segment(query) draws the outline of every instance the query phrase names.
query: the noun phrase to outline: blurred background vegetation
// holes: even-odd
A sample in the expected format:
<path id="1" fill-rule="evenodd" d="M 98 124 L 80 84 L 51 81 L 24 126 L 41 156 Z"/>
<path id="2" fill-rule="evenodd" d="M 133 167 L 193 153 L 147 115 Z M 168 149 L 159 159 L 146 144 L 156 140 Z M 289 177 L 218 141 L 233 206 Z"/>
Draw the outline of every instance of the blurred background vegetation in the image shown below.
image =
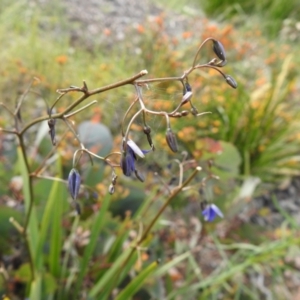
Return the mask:
<path id="1" fill-rule="evenodd" d="M 100 162 L 91 167 L 83 160 L 80 166 L 86 188 L 79 194 L 83 213 L 79 220 L 74 217 L 64 185 L 44 179 L 36 180 L 34 187 L 35 203 L 45 236 L 41 252 L 45 261 L 42 290 L 43 299 L 107 299 L 110 292 L 132 285 L 133 299 L 296 299 L 300 296 L 299 284 L 300 254 L 299 242 L 300 156 L 299 113 L 300 77 L 299 73 L 300 7 L 296 0 L 232 1 L 209 0 L 155 1 L 142 5 L 120 5 L 114 10 L 104 1 L 94 8 L 93 3 L 76 1 L 16 1 L 0 0 L 0 102 L 13 109 L 33 78 L 34 84 L 25 100 L 22 118 L 24 124 L 36 117 L 46 114 L 46 105 L 55 102 L 57 89 L 81 85 L 83 78 L 92 89 L 129 77 L 146 68 L 150 78 L 181 75 L 191 64 L 198 45 L 207 37 L 213 37 L 221 41 L 226 50 L 228 63 L 223 69 L 238 81 L 238 90 L 230 89 L 218 74 L 210 70 L 193 73 L 189 80 L 194 92 L 193 103 L 200 111 L 211 111 L 208 115 L 172 120 L 172 125 L 178 136 L 180 148 L 205 169 L 210 158 L 215 162 L 211 170 L 221 179 L 207 187 L 206 196 L 187 191 L 176 198 L 159 222 L 147 243 L 150 251 L 142 252 L 128 264 L 128 273 L 121 275 L 116 286 L 108 284 L 114 275 L 112 266 L 121 267 L 120 256 L 141 230 L 141 220 L 148 222 L 164 201 L 166 192 L 154 171 L 167 182 L 172 182 L 175 173 L 168 166 L 174 158 L 182 159 L 168 151 L 166 144 L 164 119 L 150 119 L 156 151 L 138 165 L 147 177 L 144 184 L 121 177 L 115 194 L 108 199 L 106 195 L 110 179 L 110 172 Z M 1 264 L 0 295 L 8 294 L 11 299 L 23 299 L 28 296 L 29 272 L 28 259 L 24 245 L 18 233 L 8 221 L 11 216 L 22 224 L 24 219 L 22 184 L 14 138 L 0 132 L 0 252 Z M 127 87 L 97 95 L 98 105 L 73 118 L 78 130 L 88 148 L 101 155 L 120 149 L 120 120 L 134 96 L 132 87 Z M 57 123 L 58 137 L 63 137 L 43 175 L 66 177 L 72 166 L 72 156 L 78 145 L 63 123 Z M 53 148 L 45 127 L 40 124 L 30 130 L 27 137 L 28 153 L 32 167 L 37 168 Z M 156 109 L 172 110 L 182 91 L 180 86 L 153 83 L 145 93 L 149 105 Z M 223 210 L 225 218 L 212 224 L 204 224 L 199 203 L 207 197 L 213 199 Z M 132 133 L 139 145 L 147 147 L 142 131 L 142 122 L 137 121 Z M 13 128 L 10 115 L 1 106 L 0 127 Z M 78 96 L 72 93 L 63 99 L 56 108 L 59 112 Z M 214 54 L 207 46 L 199 59 L 205 63 Z M 163 264 L 150 272 L 151 263 L 160 258 Z M 132 16 L 126 9 L 138 11 L 138 17 Z M 58 260 L 62 266 L 56 267 Z"/>

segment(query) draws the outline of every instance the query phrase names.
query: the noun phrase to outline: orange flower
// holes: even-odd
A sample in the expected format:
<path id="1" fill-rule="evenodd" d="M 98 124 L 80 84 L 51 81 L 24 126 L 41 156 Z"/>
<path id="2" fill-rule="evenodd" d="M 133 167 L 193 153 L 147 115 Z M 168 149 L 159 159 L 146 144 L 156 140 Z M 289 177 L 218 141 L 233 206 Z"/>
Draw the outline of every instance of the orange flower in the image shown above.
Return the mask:
<path id="1" fill-rule="evenodd" d="M 191 37 L 192 37 L 193 33 L 190 31 L 186 31 L 182 33 L 182 37 L 183 39 L 187 39 Z"/>
<path id="2" fill-rule="evenodd" d="M 107 36 L 111 35 L 111 30 L 108 28 L 104 28 L 103 33 L 103 34 Z"/>
<path id="3" fill-rule="evenodd" d="M 140 24 L 138 24 L 137 27 L 137 31 L 141 34 L 143 34 L 145 32 L 145 28 Z"/>
<path id="4" fill-rule="evenodd" d="M 61 65 L 65 64 L 67 62 L 68 58 L 66 55 L 61 55 L 56 57 L 56 62 L 60 64 Z"/>

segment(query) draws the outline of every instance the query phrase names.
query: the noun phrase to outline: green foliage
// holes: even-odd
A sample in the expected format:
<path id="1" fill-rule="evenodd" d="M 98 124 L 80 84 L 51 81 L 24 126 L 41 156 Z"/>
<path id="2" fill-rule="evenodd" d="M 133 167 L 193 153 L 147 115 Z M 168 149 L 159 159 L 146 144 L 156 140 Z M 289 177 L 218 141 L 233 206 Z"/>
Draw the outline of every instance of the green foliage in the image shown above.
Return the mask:
<path id="1" fill-rule="evenodd" d="M 6 255 L 15 255 L 9 244 L 21 239 L 25 243 L 20 252 L 21 263 L 12 270 L 8 270 L 9 282 L 6 278 L 5 269 L 1 267 L 3 278 L 0 283 L 1 291 L 7 292 L 7 283 L 17 281 L 25 286 L 18 297 L 34 299 L 106 299 L 118 292 L 116 299 L 131 299 L 138 292 L 145 291 L 155 299 L 174 299 L 181 296 L 193 299 L 214 299 L 222 295 L 228 299 L 260 299 L 262 291 L 249 279 L 261 274 L 272 283 L 267 287 L 272 289 L 284 276 L 286 270 L 295 270 L 284 262 L 287 254 L 293 250 L 293 258 L 299 254 L 299 225 L 273 201 L 285 219 L 276 237 L 251 224 L 240 224 L 241 220 L 236 217 L 244 205 L 244 200 L 231 201 L 235 194 L 242 194 L 235 179 L 252 175 L 259 177 L 264 182 L 273 182 L 288 176 L 299 175 L 299 110 L 296 93 L 299 79 L 297 57 L 276 52 L 282 45 L 273 47 L 257 36 L 250 36 L 253 41 L 264 47 L 257 57 L 251 57 L 258 48 L 252 48 L 243 40 L 239 40 L 235 31 L 229 28 L 229 36 L 222 36 L 227 49 L 234 45 L 240 53 L 227 52 L 238 61 L 232 68 L 240 75 L 237 79 L 239 89 L 232 91 L 222 79 L 201 78 L 202 70 L 191 78 L 194 105 L 201 111 L 209 111 L 213 113 L 196 119 L 192 116 L 171 123 L 178 136 L 180 149 L 185 149 L 205 171 L 196 176 L 196 187 L 207 171 L 220 177 L 221 181 L 211 180 L 206 185 L 206 197 L 216 199 L 221 207 L 228 210 L 227 217 L 221 227 L 199 223 L 200 208 L 197 201 L 201 198 L 197 192 L 187 189 L 169 203 L 168 190 L 161 187 L 167 184 L 151 174 L 148 179 L 152 185 L 123 181 L 125 188 L 117 187 L 113 197 L 107 193 L 110 176 L 108 168 L 96 162 L 90 168 L 88 154 L 84 154 L 84 163 L 80 165 L 84 184 L 78 200 L 84 213 L 76 217 L 68 198 L 65 180 L 71 165 L 70 152 L 74 151 L 74 137 L 64 136 L 62 124 L 58 124 L 58 135 L 66 138 L 54 149 L 48 136 L 48 127 L 34 128 L 26 136 L 33 149 L 25 149 L 21 143 L 17 150 L 0 152 L 4 162 L 0 167 L 0 196 L 18 197 L 26 205 L 22 213 L 0 203 L 0 251 Z M 55 99 L 54 90 L 80 83 L 83 77 L 90 87 L 102 86 L 126 77 L 137 69 L 146 68 L 151 74 L 172 75 L 191 63 L 189 43 L 174 44 L 161 25 L 162 17 L 141 35 L 139 46 L 143 55 L 132 58 L 131 39 L 124 42 L 124 48 L 88 50 L 81 47 L 73 48 L 63 30 L 60 38 L 55 38 L 52 29 L 58 26 L 63 29 L 66 24 L 58 3 L 50 3 L 52 13 L 47 14 L 38 5 L 28 6 L 26 0 L 8 5 L 10 1 L 0 1 L 1 76 L 0 81 L 1 101 L 14 111 L 13 97 L 22 95 L 33 75 L 41 80 L 40 86 L 31 88 L 50 105 Z M 90 119 L 79 131 L 85 143 L 98 155 L 106 156 L 119 141 L 116 135 L 120 117 L 128 103 L 129 88 L 121 91 L 108 92 L 99 96 L 99 106 L 104 122 L 111 123 L 110 131 L 84 111 L 80 118 L 75 115 L 74 122 Z M 278 20 L 273 29 L 278 29 L 282 20 L 297 11 L 294 0 L 284 4 L 280 1 L 250 3 L 207 1 L 206 11 L 214 13 L 224 12 L 223 16 L 228 16 L 237 11 L 264 12 L 267 27 L 269 20 Z M 171 181 L 180 167 L 178 163 L 180 156 L 176 156 L 176 168 L 168 169 L 170 153 L 165 153 L 165 128 L 155 118 L 148 122 L 154 130 L 154 144 L 158 147 L 151 160 L 142 165 L 142 170 L 154 169 Z M 171 109 L 182 96 L 182 85 L 172 86 L 164 83 L 145 94 L 154 109 Z M 37 96 L 28 94 L 25 100 L 27 110 L 21 113 L 25 121 L 32 120 L 32 111 L 40 117 L 41 111 L 35 112 Z M 21 175 L 23 190 L 12 196 L 8 188 L 11 177 Z M 12 128 L 11 115 L 1 112 L 0 127 Z M 75 99 L 71 93 L 67 100 L 62 99 L 56 107 L 61 111 Z M 273 51 L 277 58 L 273 64 L 261 63 Z M 41 26 L 46 17 L 51 35 L 45 35 Z M 42 158 L 48 155 L 52 158 L 44 166 Z M 24 236 L 21 228 L 28 225 L 28 234 Z M 158 212 L 167 204 L 168 210 L 162 215 Z M 259 71 L 250 68 L 252 61 L 258 66 Z M 214 163 L 210 170 L 206 165 L 211 158 Z M 29 172 L 36 169 L 46 176 L 35 174 Z M 183 1 L 177 10 L 186 11 Z M 136 120 L 138 129 L 143 125 L 141 120 Z M 261 76 L 260 70 L 265 70 L 268 76 Z M 185 169 L 183 181 L 190 175 Z M 132 134 L 141 139 L 138 130 Z M 152 254 L 145 252 L 148 248 L 152 249 Z M 43 102 L 43 116 L 46 110 Z"/>
<path id="2" fill-rule="evenodd" d="M 255 17 L 258 20 L 264 20 L 262 25 L 264 29 L 271 37 L 276 38 L 283 24 L 284 20 L 289 18 L 296 19 L 300 12 L 300 9 L 297 0 L 286 1 L 282 0 L 266 0 L 258 1 L 224 0 L 206 0 L 201 2 L 204 10 L 208 15 L 223 19 L 229 19 L 242 20 L 248 19 L 253 20 Z"/>

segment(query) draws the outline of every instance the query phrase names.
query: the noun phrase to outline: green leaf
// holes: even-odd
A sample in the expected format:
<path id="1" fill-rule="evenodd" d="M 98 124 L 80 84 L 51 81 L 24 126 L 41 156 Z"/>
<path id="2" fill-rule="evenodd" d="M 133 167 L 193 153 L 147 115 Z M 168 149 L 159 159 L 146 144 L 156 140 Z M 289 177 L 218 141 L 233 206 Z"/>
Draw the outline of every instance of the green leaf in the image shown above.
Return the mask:
<path id="1" fill-rule="evenodd" d="M 156 260 L 155 262 L 151 263 L 148 267 L 139 273 L 116 297 L 115 300 L 126 300 L 131 299 L 131 298 L 142 286 L 145 280 L 157 269 L 158 263 Z"/>
<path id="2" fill-rule="evenodd" d="M 86 274 L 90 260 L 95 249 L 98 238 L 102 228 L 105 223 L 104 221 L 105 219 L 105 215 L 107 212 L 111 198 L 109 194 L 107 194 L 103 200 L 101 208 L 98 212 L 95 218 L 94 224 L 92 229 L 91 232 L 90 242 L 89 243 L 85 249 L 83 257 L 80 263 L 80 271 L 78 275 L 78 278 L 76 282 L 76 290 L 75 294 L 76 296 L 81 286 L 83 279 Z"/>
<path id="3" fill-rule="evenodd" d="M 60 182 L 54 180 L 52 187 L 49 197 L 47 201 L 42 220 L 41 224 L 39 244 L 37 254 L 37 258 L 40 264 L 42 264 L 43 256 L 43 249 L 48 236 L 49 238 L 49 247 L 50 251 L 49 256 L 49 268 L 54 277 L 58 277 L 60 273 L 61 266 L 60 261 L 60 256 L 63 242 L 62 239 L 62 227 L 61 227 L 64 202 L 66 201 L 67 195 L 65 186 Z M 58 159 L 58 171 L 61 176 L 61 168 L 60 159 Z M 50 235 L 49 233 L 50 227 L 51 228 Z"/>
<path id="4" fill-rule="evenodd" d="M 117 258 L 113 264 L 104 274 L 95 284 L 92 288 L 89 294 L 90 297 L 94 297 L 102 291 L 111 280 L 114 280 L 114 278 L 121 268 L 123 268 L 123 264 L 126 259 L 129 255 L 132 250 L 131 248 L 128 248 Z"/>
<path id="5" fill-rule="evenodd" d="M 23 181 L 23 190 L 25 206 L 25 210 L 26 216 L 30 213 L 28 225 L 28 229 L 27 229 L 30 234 L 27 234 L 27 237 L 32 260 L 35 268 L 40 269 L 43 267 L 39 264 L 37 264 L 37 253 L 39 236 L 38 225 L 38 221 L 35 207 L 34 206 L 34 200 L 32 197 L 32 185 L 30 181 L 30 177 L 26 162 L 22 152 L 21 147 L 18 147 L 18 165 Z"/>

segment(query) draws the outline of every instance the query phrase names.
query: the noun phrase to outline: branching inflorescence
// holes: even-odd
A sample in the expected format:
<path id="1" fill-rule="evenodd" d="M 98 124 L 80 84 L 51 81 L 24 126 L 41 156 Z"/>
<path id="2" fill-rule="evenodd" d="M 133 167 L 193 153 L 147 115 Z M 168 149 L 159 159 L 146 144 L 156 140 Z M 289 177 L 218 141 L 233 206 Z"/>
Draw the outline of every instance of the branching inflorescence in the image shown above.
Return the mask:
<path id="1" fill-rule="evenodd" d="M 49 128 L 49 133 L 53 146 L 57 144 L 55 127 L 57 118 L 63 120 L 79 142 L 80 148 L 74 153 L 73 160 L 73 168 L 70 172 L 67 183 L 70 194 L 74 202 L 77 212 L 80 213 L 80 207 L 77 201 L 81 179 L 80 175 L 76 167 L 83 153 L 86 153 L 90 158 L 92 164 L 93 158 L 100 159 L 110 166 L 112 170 L 112 178 L 108 193 L 113 194 L 118 179 L 115 170 L 116 166 L 121 168 L 125 176 L 130 176 L 134 173 L 139 181 L 144 181 L 144 179 L 137 169 L 135 164 L 137 157 L 144 158 L 145 154 L 156 149 L 151 136 L 151 129 L 147 122 L 148 116 L 160 116 L 166 119 L 166 141 L 170 149 L 174 152 L 178 152 L 178 146 L 176 134 L 172 129 L 170 123 L 170 118 L 183 118 L 191 113 L 195 117 L 210 113 L 211 112 L 199 112 L 192 102 L 193 93 L 191 84 L 188 79 L 190 74 L 199 69 L 208 68 L 216 70 L 232 88 L 237 88 L 237 83 L 231 76 L 224 73 L 220 70 L 227 63 L 224 47 L 220 42 L 212 38 L 208 38 L 201 44 L 197 50 L 191 67 L 180 76 L 159 78 L 140 79 L 149 73 L 144 70 L 132 77 L 94 90 L 89 90 L 85 80 L 82 87 L 71 86 L 68 88 L 57 90 L 59 96 L 48 110 L 48 115 L 40 117 L 32 121 L 20 128 L 20 111 L 24 98 L 23 96 L 19 102 L 14 112 L 1 102 L 1 106 L 9 112 L 15 119 L 15 130 L 1 129 L 4 132 L 14 134 L 18 137 L 21 148 L 26 158 L 26 148 L 24 144 L 24 135 L 30 127 L 40 122 L 47 120 Z M 111 153 L 104 158 L 88 150 L 80 140 L 69 118 L 93 105 L 98 102 L 95 100 L 76 110 L 77 107 L 84 101 L 94 95 L 129 84 L 134 86 L 136 97 L 127 110 L 121 123 L 121 130 L 122 138 L 121 151 Z M 179 99 L 177 107 L 172 112 L 152 110 L 146 107 L 142 91 L 143 87 L 155 82 L 157 83 L 168 82 L 181 82 L 183 89 L 183 97 Z M 145 134 L 151 150 L 141 150 L 134 141 L 129 138 L 131 128 L 135 121 L 141 115 L 143 123 L 143 133 Z M 71 92 L 83 93 L 79 98 L 59 113 L 55 113 L 55 106 L 64 96 Z M 212 49 L 216 56 L 208 62 L 203 64 L 197 64 L 201 49 L 209 42 L 212 42 Z M 212 221 L 216 215 L 222 216 L 221 212 L 218 210 L 214 204 L 209 204 L 202 210 L 206 221 Z M 29 166 L 27 161 L 27 167 L 31 177 L 32 178 L 39 175 L 40 168 L 35 171 L 30 170 Z M 137 106 L 139 107 L 137 111 L 130 119 L 125 126 L 129 113 Z M 111 160 L 111 156 L 115 156 L 119 156 L 119 163 L 115 163 Z M 179 185 L 174 189 L 176 190 L 185 188 L 181 179 Z M 182 107 L 189 105 L 190 109 L 182 110 Z M 28 221 L 30 217 L 30 209 L 27 217 Z M 26 231 L 27 221 L 24 230 Z"/>
<path id="2" fill-rule="evenodd" d="M 208 38 L 198 48 L 190 68 L 184 71 L 181 76 L 158 78 L 140 79 L 149 73 L 145 69 L 129 78 L 91 91 L 84 80 L 82 87 L 71 86 L 67 88 L 57 90 L 59 95 L 52 105 L 46 109 L 48 113 L 24 124 L 21 117 L 21 108 L 27 95 L 31 90 L 32 82 L 19 100 L 14 111 L 2 102 L 0 106 L 12 116 L 14 121 L 13 129 L 0 128 L 2 132 L 15 135 L 19 142 L 19 152 L 22 158 L 24 170 L 23 175 L 27 177 L 28 184 L 25 221 L 24 226 L 17 226 L 27 242 L 31 261 L 33 267 L 34 252 L 28 239 L 28 230 L 30 226 L 34 204 L 33 197 L 33 179 L 42 177 L 41 173 L 45 167 L 40 166 L 35 169 L 29 164 L 25 135 L 32 126 L 43 121 L 47 121 L 51 140 L 54 147 L 47 157 L 52 155 L 60 141 L 56 135 L 56 125 L 58 119 L 62 120 L 67 126 L 79 143 L 80 148 L 76 150 L 73 156 L 73 166 L 67 181 L 57 178 L 52 179 L 66 182 L 75 207 L 76 211 L 80 215 L 80 206 L 77 201 L 81 184 L 81 177 L 77 166 L 83 154 L 87 154 L 91 162 L 95 159 L 99 159 L 105 162 L 111 169 L 111 183 L 108 189 L 109 194 L 114 194 L 117 178 L 116 168 L 121 168 L 124 175 L 128 177 L 134 174 L 138 180 L 143 182 L 144 178 L 136 167 L 137 157 L 144 158 L 145 154 L 156 150 L 153 142 L 151 129 L 148 123 L 148 118 L 152 116 L 160 116 L 166 120 L 166 141 L 171 151 L 178 152 L 178 146 L 176 134 L 171 127 L 170 118 L 183 118 L 190 114 L 196 116 L 201 116 L 210 112 L 199 112 L 192 102 L 193 92 L 189 79 L 191 73 L 200 69 L 209 68 L 217 71 L 232 88 L 237 88 L 237 83 L 231 76 L 224 73 L 220 70 L 226 63 L 226 57 L 223 45 L 218 41 L 212 38 Z M 130 84 L 134 87 L 136 97 L 129 106 L 121 122 L 121 130 L 122 140 L 119 152 L 113 152 L 104 157 L 98 155 L 87 149 L 80 139 L 70 118 L 97 103 L 96 99 L 78 108 L 89 97 Z M 162 83 L 165 82 L 180 82 L 183 89 L 183 95 L 178 101 L 177 107 L 171 111 L 153 110 L 147 107 L 142 91 L 144 87 L 154 83 Z M 193 187 L 189 185 L 201 168 L 197 163 L 186 160 L 184 155 L 183 161 L 177 160 L 179 168 L 179 176 L 178 185 L 168 188 L 169 196 L 161 208 L 147 227 L 137 242 L 137 247 L 141 244 L 155 223 L 173 198 L 181 191 Z M 143 130 L 151 150 L 141 150 L 138 146 L 129 136 L 133 125 L 138 117 L 142 118 Z M 217 215 L 223 217 L 222 212 L 212 203 L 203 202 L 202 212 L 205 220 L 212 221 Z M 56 112 L 55 108 L 58 102 L 66 95 L 72 92 L 77 92 L 81 94 L 79 98 L 70 104 L 60 112 Z M 212 49 L 216 56 L 208 62 L 203 64 L 198 63 L 201 50 L 206 43 L 212 43 Z M 184 179 L 183 173 L 187 165 L 191 165 L 194 169 L 188 177 Z M 206 181 L 215 177 L 210 174 L 200 181 L 200 190 L 204 188 Z M 32 266 L 32 277 L 34 277 L 35 271 Z M 181 109 L 189 105 L 189 109 Z M 12 219 L 12 223 L 16 226 L 16 222 Z M 133 110 L 137 111 L 131 117 Z M 42 162 L 46 164 L 46 157 Z"/>

